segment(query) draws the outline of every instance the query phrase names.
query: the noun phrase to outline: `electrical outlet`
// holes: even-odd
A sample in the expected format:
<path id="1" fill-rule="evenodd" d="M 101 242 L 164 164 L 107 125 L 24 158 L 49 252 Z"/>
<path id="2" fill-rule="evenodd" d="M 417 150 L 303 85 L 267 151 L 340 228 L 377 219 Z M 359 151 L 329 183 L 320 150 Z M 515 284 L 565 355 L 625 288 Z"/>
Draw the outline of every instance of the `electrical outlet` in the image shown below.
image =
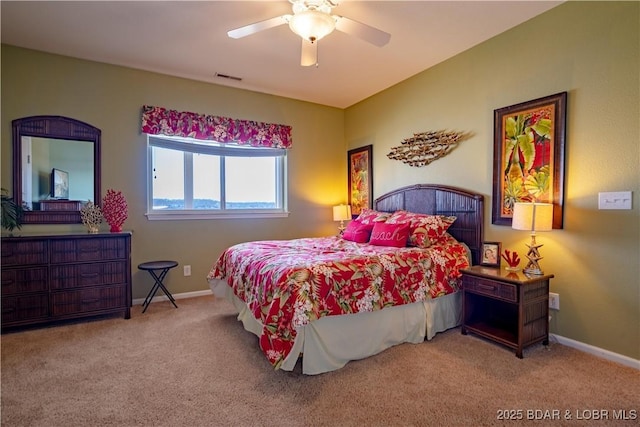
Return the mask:
<path id="1" fill-rule="evenodd" d="M 560 311 L 560 301 L 559 294 L 557 293 L 551 293 L 550 291 L 549 296 L 549 308 L 552 309 Z"/>
<path id="2" fill-rule="evenodd" d="M 184 276 L 190 276 L 191 274 L 191 266 L 189 265 L 185 265 L 184 264 L 183 269 Z"/>

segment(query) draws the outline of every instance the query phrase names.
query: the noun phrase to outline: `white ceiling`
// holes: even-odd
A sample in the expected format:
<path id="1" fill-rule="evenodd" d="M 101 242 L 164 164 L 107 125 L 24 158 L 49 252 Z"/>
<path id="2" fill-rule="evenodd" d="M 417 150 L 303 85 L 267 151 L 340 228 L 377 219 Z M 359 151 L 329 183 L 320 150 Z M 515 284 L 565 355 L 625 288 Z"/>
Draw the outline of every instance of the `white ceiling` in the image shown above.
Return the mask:
<path id="1" fill-rule="evenodd" d="M 291 12 L 291 4 L 287 1 L 43 1 L 11 1 L 1 0 L 1 43 L 64 55 L 262 92 L 341 108 L 345 108 L 443 61 L 558 5 L 563 1 L 365 1 L 343 0 L 333 12 L 391 33 L 391 41 L 385 47 L 376 47 L 355 37 L 336 31 L 319 41 L 318 66 L 300 67 L 301 40 L 285 24 L 241 39 L 231 39 L 226 34 L 228 30 Z M 216 77 L 216 73 L 240 77 L 240 82 Z"/>

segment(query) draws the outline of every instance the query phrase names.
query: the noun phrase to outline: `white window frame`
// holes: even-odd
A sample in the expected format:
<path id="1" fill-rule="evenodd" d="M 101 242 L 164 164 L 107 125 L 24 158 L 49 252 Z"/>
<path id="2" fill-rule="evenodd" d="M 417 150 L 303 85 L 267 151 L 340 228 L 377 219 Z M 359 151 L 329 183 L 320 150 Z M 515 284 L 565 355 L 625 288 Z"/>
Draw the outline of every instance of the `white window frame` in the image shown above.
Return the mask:
<path id="1" fill-rule="evenodd" d="M 287 149 L 241 146 L 233 144 L 225 144 L 178 137 L 168 137 L 157 135 L 147 135 L 147 210 L 146 215 L 149 220 L 185 220 L 241 218 L 275 218 L 288 217 L 287 164 Z M 278 184 L 276 191 L 276 197 L 280 207 L 273 209 L 224 209 L 225 194 L 224 162 L 221 162 L 220 179 L 221 209 L 195 209 L 163 210 L 153 209 L 153 147 L 168 148 L 182 151 L 185 155 L 185 177 L 191 177 L 185 180 L 185 205 L 189 204 L 187 194 L 192 194 L 193 185 L 191 164 L 187 159 L 194 153 L 210 154 L 222 157 L 226 156 L 267 157 L 281 157 L 276 166 L 276 177 Z"/>

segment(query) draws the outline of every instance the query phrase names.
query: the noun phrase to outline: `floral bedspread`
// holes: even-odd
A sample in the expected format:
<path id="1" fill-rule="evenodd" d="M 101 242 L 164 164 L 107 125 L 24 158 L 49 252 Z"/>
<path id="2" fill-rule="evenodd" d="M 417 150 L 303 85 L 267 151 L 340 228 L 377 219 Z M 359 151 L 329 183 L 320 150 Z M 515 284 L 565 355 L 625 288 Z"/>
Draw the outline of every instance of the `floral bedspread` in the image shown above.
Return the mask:
<path id="1" fill-rule="evenodd" d="M 469 267 L 465 247 L 449 235 L 441 241 L 425 249 L 413 247 L 394 248 L 350 242 L 337 237 L 308 238 L 289 240 L 258 241 L 239 244 L 225 250 L 208 274 L 208 279 L 225 279 L 238 298 L 245 302 L 253 314 L 263 325 L 260 347 L 274 367 L 278 368 L 292 349 L 298 328 L 321 317 L 379 310 L 385 307 L 411 303 L 452 293 L 459 289 L 459 269 Z"/>

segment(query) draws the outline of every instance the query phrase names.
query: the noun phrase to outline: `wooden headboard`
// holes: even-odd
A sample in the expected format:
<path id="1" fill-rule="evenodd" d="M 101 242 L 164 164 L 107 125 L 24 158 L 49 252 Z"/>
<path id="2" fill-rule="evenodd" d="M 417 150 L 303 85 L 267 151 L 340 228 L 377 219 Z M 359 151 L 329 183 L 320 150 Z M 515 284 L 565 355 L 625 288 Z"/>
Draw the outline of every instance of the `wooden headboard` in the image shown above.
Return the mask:
<path id="1" fill-rule="evenodd" d="M 473 264 L 479 264 L 483 239 L 484 211 L 484 196 L 480 194 L 454 187 L 448 186 L 425 184 L 417 184 L 397 189 L 383 195 L 375 200 L 375 209 L 379 211 L 390 212 L 402 210 L 418 213 L 456 216 L 457 218 L 453 225 L 447 231 L 458 240 L 465 243 L 472 252 Z"/>

